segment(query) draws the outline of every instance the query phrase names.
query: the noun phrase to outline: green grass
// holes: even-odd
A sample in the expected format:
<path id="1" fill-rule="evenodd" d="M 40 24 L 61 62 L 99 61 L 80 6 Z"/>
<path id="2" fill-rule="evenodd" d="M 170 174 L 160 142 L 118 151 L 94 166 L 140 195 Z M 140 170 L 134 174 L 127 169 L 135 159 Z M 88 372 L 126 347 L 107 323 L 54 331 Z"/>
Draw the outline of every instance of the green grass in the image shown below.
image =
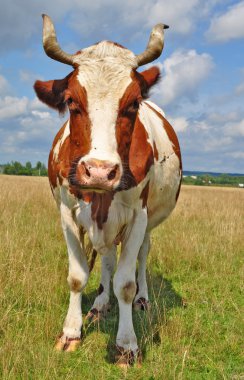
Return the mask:
<path id="1" fill-rule="evenodd" d="M 113 308 L 107 319 L 97 326 L 85 324 L 85 334 L 81 348 L 75 353 L 56 353 L 53 348 L 56 337 L 61 331 L 67 309 L 69 293 L 66 281 L 68 264 L 59 218 L 46 178 L 25 178 L 0 176 L 0 287 L 1 291 L 0 356 L 0 379 L 7 379 L 192 379 L 244 379 L 243 336 L 243 262 L 244 245 L 243 241 L 244 213 L 243 207 L 244 191 L 237 189 L 183 187 L 177 207 L 169 219 L 153 232 L 151 253 L 148 262 L 148 278 L 152 308 L 149 314 L 138 312 L 133 315 L 136 331 L 143 353 L 143 364 L 141 368 L 131 367 L 125 372 L 113 365 L 114 346 L 118 322 L 118 309 L 116 299 L 112 297 Z M 88 311 L 94 299 L 99 282 L 99 259 L 83 296 L 83 314 Z"/>

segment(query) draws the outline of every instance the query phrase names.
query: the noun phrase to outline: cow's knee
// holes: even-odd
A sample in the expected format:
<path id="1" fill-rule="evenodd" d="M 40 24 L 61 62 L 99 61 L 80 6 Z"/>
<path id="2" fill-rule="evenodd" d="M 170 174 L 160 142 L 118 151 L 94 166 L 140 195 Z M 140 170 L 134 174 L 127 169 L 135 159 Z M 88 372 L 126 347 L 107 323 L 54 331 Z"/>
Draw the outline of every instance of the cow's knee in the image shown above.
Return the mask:
<path id="1" fill-rule="evenodd" d="M 77 293 L 82 291 L 86 285 L 88 280 L 88 274 L 76 275 L 78 274 L 69 274 L 68 278 L 67 279 L 70 289 L 70 291 Z"/>
<path id="2" fill-rule="evenodd" d="M 122 288 L 121 293 L 121 297 L 125 303 L 131 303 L 133 300 L 135 296 L 136 292 L 136 283 L 133 281 L 127 281 Z"/>
<path id="3" fill-rule="evenodd" d="M 123 281 L 116 281 L 116 277 L 115 275 L 114 284 L 114 290 L 115 294 L 118 299 L 123 301 L 128 304 L 132 302 L 136 294 L 136 285 L 135 281 L 131 280 Z"/>

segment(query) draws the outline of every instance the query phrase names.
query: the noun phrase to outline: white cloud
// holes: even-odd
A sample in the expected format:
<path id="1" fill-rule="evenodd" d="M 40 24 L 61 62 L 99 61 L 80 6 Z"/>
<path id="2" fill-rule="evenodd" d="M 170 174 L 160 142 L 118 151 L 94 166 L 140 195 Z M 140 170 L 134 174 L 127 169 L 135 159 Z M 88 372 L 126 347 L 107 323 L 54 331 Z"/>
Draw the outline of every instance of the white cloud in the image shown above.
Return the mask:
<path id="1" fill-rule="evenodd" d="M 39 109 L 37 110 L 47 109 L 47 105 L 42 102 L 35 96 L 35 97 L 32 101 L 31 99 L 29 105 L 30 109 L 34 110 Z"/>
<path id="2" fill-rule="evenodd" d="M 227 113 L 220 113 L 216 111 L 214 112 L 210 112 L 208 115 L 208 120 L 212 123 L 216 124 L 221 123 L 225 123 L 233 121 L 237 121 L 240 119 L 240 115 L 238 111 L 236 110 L 234 111 L 232 111 L 226 114 Z"/>
<path id="3" fill-rule="evenodd" d="M 238 38 L 244 38 L 244 1 L 241 1 L 228 9 L 228 11 L 221 15 L 214 17 L 211 21 L 210 26 L 207 32 L 206 31 L 206 36 L 209 41 L 222 43 Z"/>
<path id="4" fill-rule="evenodd" d="M 39 103 L 36 99 L 31 100 L 26 97 L 17 98 L 8 96 L 1 99 L 0 97 L 0 137 L 1 145 L 0 154 L 1 162 L 5 162 L 13 160 L 19 160 L 24 162 L 28 160 L 40 160 L 46 162 L 48 156 L 48 152 L 51 146 L 54 136 L 63 123 L 59 116 L 52 111 L 44 111 L 39 107 Z"/>
<path id="5" fill-rule="evenodd" d="M 146 28 L 150 28 L 159 22 L 163 22 L 170 25 L 170 29 L 173 33 L 186 35 L 194 29 L 199 13 L 199 8 L 200 0 L 182 0 L 178 2 L 169 2 L 168 0 L 146 1 L 143 2 L 138 0 L 131 2 L 132 1 L 118 2 L 117 12 L 119 17 L 121 17 L 123 25 L 137 29 L 137 33 Z M 138 30 L 138 25 L 140 25 L 140 29 Z"/>
<path id="6" fill-rule="evenodd" d="M 178 118 L 167 117 L 167 119 L 173 127 L 176 132 L 183 132 L 187 129 L 189 125 L 187 119 L 184 117 L 176 117 Z"/>
<path id="7" fill-rule="evenodd" d="M 242 151 L 237 151 L 235 152 L 230 152 L 229 155 L 234 158 L 237 159 L 243 159 L 244 161 L 244 152 Z"/>
<path id="8" fill-rule="evenodd" d="M 211 124 L 209 124 L 207 120 L 197 121 L 199 120 L 194 120 L 193 122 L 193 126 L 196 132 L 198 133 L 202 131 L 210 130 L 211 128 Z"/>
<path id="9" fill-rule="evenodd" d="M 233 139 L 231 137 L 227 136 L 222 136 L 224 137 L 213 135 L 208 137 L 210 138 L 206 141 L 205 140 L 204 149 L 206 152 L 219 150 L 224 149 L 229 146 L 233 143 Z"/>
<path id="10" fill-rule="evenodd" d="M 199 7 L 200 1 L 198 0 L 183 0 L 176 2 L 170 2 L 167 0 L 161 0 L 149 5 L 148 11 L 144 15 L 144 19 L 147 20 L 146 25 L 151 28 L 155 23 L 163 22 L 168 23 L 173 32 L 181 34 L 187 34 L 191 32 L 194 27 L 196 20 L 196 11 Z"/>
<path id="11" fill-rule="evenodd" d="M 227 123 L 225 127 L 226 133 L 227 133 L 231 136 L 235 136 L 244 137 L 244 119 L 240 120 L 241 121 L 231 123 Z M 244 144 L 244 141 L 243 142 Z"/>
<path id="12" fill-rule="evenodd" d="M 97 0 L 90 2 L 83 0 L 45 0 L 39 1 L 25 0 L 19 1 L 13 0 L 9 0 L 1 4 L 0 20 L 0 48 L 4 51 L 9 51 L 13 48 L 21 49 L 28 47 L 30 40 L 40 38 L 41 30 L 41 14 L 46 13 L 50 15 L 56 24 L 61 22 L 64 29 L 68 23 L 69 28 L 76 31 L 84 39 L 88 37 L 95 40 L 100 40 L 106 38 L 111 38 L 112 35 L 120 37 L 120 43 L 124 39 L 129 40 L 133 40 L 135 36 L 141 38 L 141 34 L 148 33 L 150 28 L 156 23 L 163 22 L 170 25 L 170 31 L 175 34 L 186 35 L 193 31 L 199 20 L 206 16 L 219 0 L 206 0 L 203 5 L 201 0 L 183 0 L 170 2 L 167 0 L 132 0 L 116 1 L 112 0 Z"/>
<path id="13" fill-rule="evenodd" d="M 0 94 L 4 94 L 5 95 L 10 93 L 10 85 L 8 81 L 4 76 L 0 75 Z"/>
<path id="14" fill-rule="evenodd" d="M 198 87 L 208 76 L 214 65 L 211 55 L 205 53 L 199 54 L 194 50 L 185 51 L 179 50 L 175 52 L 168 58 L 164 61 L 163 66 L 162 80 L 156 88 L 155 90 L 156 94 L 162 96 L 161 103 L 165 105 L 171 103 L 180 97 L 187 98 L 192 101 L 196 99 Z"/>
<path id="15" fill-rule="evenodd" d="M 32 115 L 39 117 L 41 119 L 50 119 L 51 117 L 51 116 L 50 112 L 44 112 L 36 110 L 32 110 L 34 111 L 31 111 Z"/>
<path id="16" fill-rule="evenodd" d="M 13 118 L 16 117 L 21 116 L 27 112 L 28 98 L 24 96 L 24 97 L 21 98 L 9 96 L 3 97 L 5 98 L 0 99 L 0 120 Z"/>
<path id="17" fill-rule="evenodd" d="M 39 80 L 43 80 L 43 78 L 38 74 L 36 74 L 29 70 L 24 70 L 22 68 L 19 72 L 20 81 L 29 83 L 33 85 L 34 81 L 35 83 L 36 78 L 39 78 Z"/>
<path id="18" fill-rule="evenodd" d="M 244 94 L 244 82 L 240 84 L 235 88 L 235 93 L 236 95 L 240 95 Z"/>

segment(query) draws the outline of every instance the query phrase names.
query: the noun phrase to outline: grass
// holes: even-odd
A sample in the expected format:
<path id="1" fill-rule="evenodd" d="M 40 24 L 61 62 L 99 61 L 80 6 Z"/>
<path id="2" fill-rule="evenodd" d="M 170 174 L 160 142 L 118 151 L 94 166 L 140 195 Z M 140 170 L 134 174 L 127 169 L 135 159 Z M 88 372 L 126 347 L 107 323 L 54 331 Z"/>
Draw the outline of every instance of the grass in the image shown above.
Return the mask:
<path id="1" fill-rule="evenodd" d="M 85 337 L 81 348 L 73 354 L 57 353 L 53 350 L 54 340 L 61 331 L 68 304 L 67 269 L 66 249 L 56 208 L 46 178 L 33 178 L 0 176 L 0 306 L 0 379 L 7 379 L 166 379 L 244 379 L 242 348 L 243 326 L 243 283 L 242 262 L 244 250 L 243 228 L 244 224 L 244 189 L 183 187 L 177 207 L 169 219 L 153 232 L 151 253 L 148 263 L 148 278 L 152 308 L 150 313 L 134 313 L 135 328 L 143 353 L 143 368 L 133 367 L 124 372 L 112 364 L 113 351 L 118 321 L 118 310 L 116 300 L 112 298 L 113 308 L 107 319 L 98 326 L 85 325 Z M 83 313 L 87 312 L 92 304 L 99 281 L 99 259 L 83 296 Z"/>

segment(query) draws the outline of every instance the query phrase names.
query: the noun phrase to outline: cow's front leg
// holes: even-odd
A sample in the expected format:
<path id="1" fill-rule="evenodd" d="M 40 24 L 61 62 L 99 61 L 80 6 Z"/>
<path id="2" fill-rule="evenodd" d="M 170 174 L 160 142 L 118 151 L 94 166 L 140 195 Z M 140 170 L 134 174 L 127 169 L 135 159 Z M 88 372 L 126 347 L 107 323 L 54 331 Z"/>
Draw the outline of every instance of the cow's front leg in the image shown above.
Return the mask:
<path id="1" fill-rule="evenodd" d="M 147 213 L 146 209 L 143 209 L 137 212 L 131 225 L 127 227 L 127 230 L 125 235 L 125 239 L 122 243 L 122 249 L 117 269 L 114 278 L 114 291 L 119 303 L 119 326 L 116 341 L 118 353 L 117 358 L 118 364 L 123 366 L 125 365 L 132 364 L 138 353 L 137 339 L 134 330 L 132 318 L 132 303 L 136 293 L 136 285 L 135 278 L 136 264 L 138 253 L 143 241 L 147 224 Z"/>
<path id="2" fill-rule="evenodd" d="M 56 347 L 57 350 L 74 351 L 79 346 L 81 338 L 82 319 L 81 300 L 82 296 L 81 293 L 87 282 L 89 274 L 88 264 L 80 242 L 78 229 L 73 219 L 71 210 L 65 205 L 61 204 L 60 210 L 61 212 L 61 216 L 62 226 L 68 250 L 69 266 L 68 282 L 70 289 L 70 299 L 68 311 L 64 324 L 62 333 L 58 340 Z"/>
<path id="3" fill-rule="evenodd" d="M 150 234 L 146 233 L 141 247 L 138 256 L 138 271 L 137 284 L 138 290 L 137 288 L 137 293 L 133 302 L 133 306 L 135 310 L 148 310 L 149 306 L 148 294 L 148 290 L 146 276 L 146 266 L 147 258 L 150 247 Z"/>
<path id="4" fill-rule="evenodd" d="M 106 316 L 107 313 L 110 309 L 109 299 L 110 295 L 110 283 L 112 274 L 113 274 L 116 263 L 116 253 L 117 249 L 116 246 L 113 246 L 110 252 L 106 256 L 102 256 L 101 259 L 102 263 L 101 264 L 101 276 L 100 285 L 98 289 L 98 295 L 95 300 L 92 307 L 87 316 L 91 321 L 95 322 Z"/>

